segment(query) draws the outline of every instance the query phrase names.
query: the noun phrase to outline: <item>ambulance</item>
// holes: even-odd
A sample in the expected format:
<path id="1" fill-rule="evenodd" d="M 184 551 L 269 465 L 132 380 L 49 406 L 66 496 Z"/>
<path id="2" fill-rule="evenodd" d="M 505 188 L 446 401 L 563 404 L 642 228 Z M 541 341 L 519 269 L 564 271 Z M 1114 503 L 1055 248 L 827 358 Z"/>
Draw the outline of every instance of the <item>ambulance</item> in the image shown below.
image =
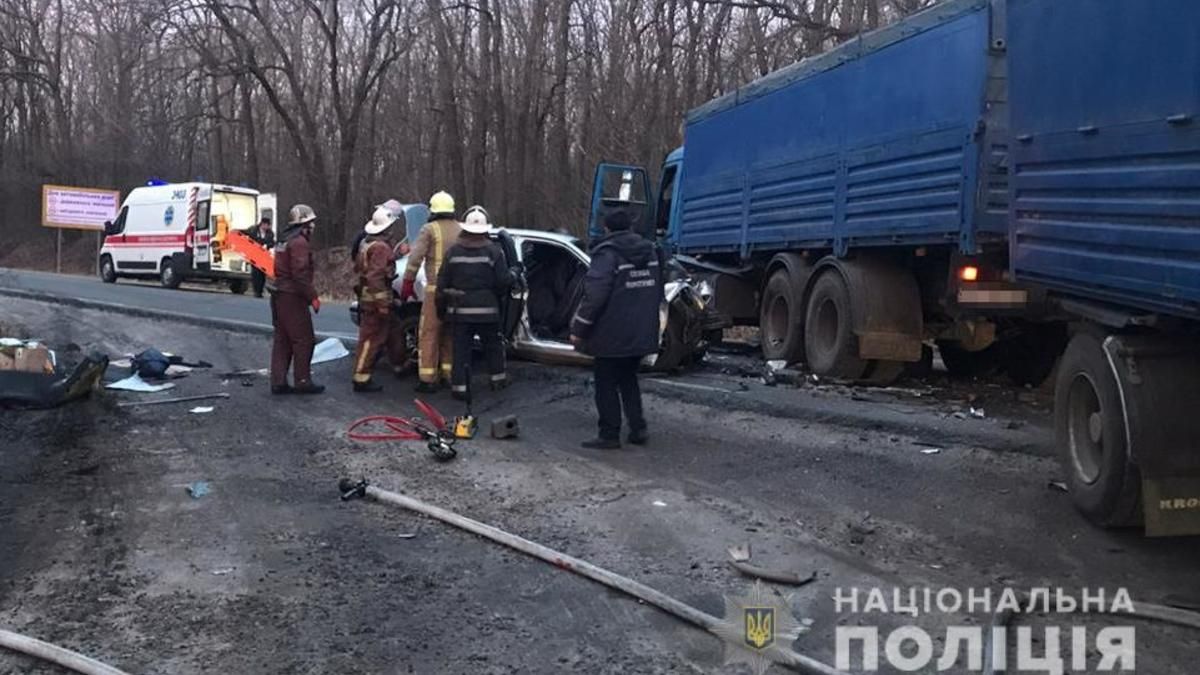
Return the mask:
<path id="1" fill-rule="evenodd" d="M 231 291 L 238 294 L 244 293 L 249 283 L 251 267 L 243 257 L 224 245 L 230 231 L 249 231 L 255 227 L 261 217 L 268 217 L 275 225 L 276 209 L 275 194 L 263 194 L 248 188 L 206 183 L 152 183 L 132 190 L 125 199 L 116 220 L 106 224 L 103 243 L 99 256 L 100 277 L 105 283 L 113 283 L 120 277 L 150 279 L 157 278 L 165 288 L 176 288 L 184 281 L 209 281 L 227 284 Z"/>

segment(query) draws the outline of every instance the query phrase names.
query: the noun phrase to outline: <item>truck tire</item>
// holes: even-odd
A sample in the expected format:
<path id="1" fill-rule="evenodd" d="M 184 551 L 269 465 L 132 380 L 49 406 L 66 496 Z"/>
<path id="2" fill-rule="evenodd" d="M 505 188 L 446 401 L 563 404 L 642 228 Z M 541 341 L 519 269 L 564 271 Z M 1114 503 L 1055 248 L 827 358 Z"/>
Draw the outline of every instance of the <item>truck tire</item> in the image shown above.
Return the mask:
<path id="1" fill-rule="evenodd" d="M 799 361 L 803 356 L 803 289 L 798 287 L 787 269 L 778 269 L 771 275 L 764 289 L 760 310 L 760 334 L 762 350 L 765 360 L 783 360 L 789 363 Z"/>
<path id="2" fill-rule="evenodd" d="M 1019 386 L 1027 386 L 1038 387 L 1049 378 L 1068 341 L 1066 326 L 1060 323 L 1032 324 L 1018 334 L 999 343 L 1001 365 L 1010 381 Z"/>
<path id="3" fill-rule="evenodd" d="M 104 283 L 115 283 L 117 279 L 117 275 L 114 262 L 110 256 L 106 254 L 101 257 L 99 267 L 99 276 Z"/>
<path id="4" fill-rule="evenodd" d="M 1000 355 L 998 345 L 994 344 L 984 349 L 972 352 L 963 348 L 958 342 L 950 340 L 938 340 L 936 343 L 938 351 L 949 374 L 954 377 L 969 378 L 987 376 L 997 371 L 1000 365 Z"/>
<path id="5" fill-rule="evenodd" d="M 230 280 L 228 285 L 230 290 L 233 294 L 240 295 L 244 294 L 248 287 L 246 280 L 242 279 L 233 279 L 235 280 Z"/>
<path id="6" fill-rule="evenodd" d="M 171 258 L 164 258 L 161 263 L 159 276 L 161 285 L 165 288 L 171 289 L 175 289 L 179 287 L 183 280 L 182 276 L 176 268 Z"/>
<path id="7" fill-rule="evenodd" d="M 825 271 L 815 282 L 810 293 L 804 325 L 804 341 L 806 361 L 810 369 L 818 375 L 851 379 L 858 379 L 864 375 L 869 363 L 858 357 L 857 341 L 853 329 L 852 310 L 849 292 L 840 274 L 835 271 Z"/>
<path id="8" fill-rule="evenodd" d="M 1077 509 L 1091 521 L 1103 527 L 1135 526 L 1141 523 L 1140 473 L 1130 459 L 1127 446 L 1125 421 L 1118 386 L 1099 339 L 1090 333 L 1079 333 L 1070 342 L 1060 364 L 1055 389 L 1055 426 L 1056 442 L 1072 499 Z"/>

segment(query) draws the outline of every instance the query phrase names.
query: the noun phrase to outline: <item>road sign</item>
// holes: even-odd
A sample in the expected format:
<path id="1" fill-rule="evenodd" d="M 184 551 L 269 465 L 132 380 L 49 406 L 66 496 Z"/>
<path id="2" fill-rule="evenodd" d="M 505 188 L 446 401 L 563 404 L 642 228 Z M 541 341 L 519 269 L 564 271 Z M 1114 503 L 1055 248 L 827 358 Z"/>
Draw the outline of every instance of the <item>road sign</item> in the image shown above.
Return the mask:
<path id="1" fill-rule="evenodd" d="M 103 231 L 105 221 L 115 220 L 120 206 L 120 192 L 100 189 L 46 185 L 42 185 L 42 225 L 51 228 Z"/>

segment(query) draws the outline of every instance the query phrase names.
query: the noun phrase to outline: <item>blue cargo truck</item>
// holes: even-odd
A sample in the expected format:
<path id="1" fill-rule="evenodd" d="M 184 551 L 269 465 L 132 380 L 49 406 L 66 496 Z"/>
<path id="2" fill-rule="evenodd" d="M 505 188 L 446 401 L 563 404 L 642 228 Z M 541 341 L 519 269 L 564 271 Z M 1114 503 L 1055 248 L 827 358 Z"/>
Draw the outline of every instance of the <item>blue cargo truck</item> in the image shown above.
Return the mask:
<path id="1" fill-rule="evenodd" d="M 1108 525 L 1144 523 L 1151 534 L 1197 533 L 1200 510 L 1200 3 L 1195 0 L 1008 0 L 1011 127 L 1010 160 L 1011 177 L 1010 232 L 1011 267 L 1017 281 L 1047 291 L 1057 318 L 1072 322 L 1072 337 L 1058 365 L 1055 387 L 1056 437 L 1075 504 L 1096 522 Z"/>
<path id="2" fill-rule="evenodd" d="M 1023 385 L 1043 382 L 1063 355 L 1055 384 L 1058 443 L 1076 504 L 1092 521 L 1111 526 L 1144 520 L 1150 533 L 1199 532 L 1200 393 L 1196 322 L 1200 314 L 1200 119 L 1200 3 L 1190 0 L 949 0 L 908 19 L 782 69 L 689 112 L 683 147 L 666 157 L 655 197 L 644 169 L 607 163 L 597 168 L 590 233 L 596 235 L 606 211 L 627 208 L 644 234 L 660 237 L 677 258 L 712 283 L 712 304 L 737 323 L 759 325 L 765 358 L 804 362 L 817 374 L 885 383 L 930 361 L 934 343 L 951 373 L 972 374 L 998 368 Z"/>

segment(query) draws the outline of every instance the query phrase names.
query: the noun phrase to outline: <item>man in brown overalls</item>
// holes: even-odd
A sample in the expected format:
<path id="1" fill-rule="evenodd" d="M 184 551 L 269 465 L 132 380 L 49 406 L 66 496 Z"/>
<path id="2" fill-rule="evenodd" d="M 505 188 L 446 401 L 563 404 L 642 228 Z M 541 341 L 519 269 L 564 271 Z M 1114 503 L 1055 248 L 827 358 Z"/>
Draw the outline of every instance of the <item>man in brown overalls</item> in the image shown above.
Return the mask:
<path id="1" fill-rule="evenodd" d="M 357 289 L 359 308 L 359 336 L 353 378 L 353 388 L 355 392 L 377 392 L 382 390 L 382 386 L 372 381 L 372 371 L 379 352 L 388 342 L 393 294 L 392 283 L 395 277 L 395 258 L 392 244 L 389 238 L 389 230 L 397 218 L 388 209 L 380 207 L 374 213 L 371 221 L 364 226 L 365 238 L 359 247 L 355 262 L 355 269 L 359 279 Z"/>
<path id="2" fill-rule="evenodd" d="M 418 272 L 424 264 L 426 282 L 425 301 L 422 306 L 418 342 L 418 369 L 420 381 L 417 387 L 418 392 L 435 392 L 441 380 L 449 380 L 452 373 L 451 335 L 443 327 L 436 310 L 436 281 L 447 252 L 456 242 L 461 228 L 455 217 L 455 204 L 452 196 L 445 192 L 438 192 L 429 199 L 430 221 L 424 225 L 412 247 L 404 276 L 401 294 L 402 301 L 415 296 L 415 280 Z"/>
<path id="3" fill-rule="evenodd" d="M 324 386 L 315 384 L 311 381 L 311 363 L 315 342 L 310 306 L 314 312 L 319 312 L 320 302 L 313 283 L 313 263 L 309 241 L 317 217 L 312 208 L 302 203 L 292 207 L 289 213 L 289 227 L 280 234 L 275 245 L 274 277 L 269 285 L 274 335 L 271 357 L 270 379 L 272 394 L 318 394 L 324 391 Z M 289 367 L 294 369 L 294 386 L 288 385 L 287 376 Z"/>

